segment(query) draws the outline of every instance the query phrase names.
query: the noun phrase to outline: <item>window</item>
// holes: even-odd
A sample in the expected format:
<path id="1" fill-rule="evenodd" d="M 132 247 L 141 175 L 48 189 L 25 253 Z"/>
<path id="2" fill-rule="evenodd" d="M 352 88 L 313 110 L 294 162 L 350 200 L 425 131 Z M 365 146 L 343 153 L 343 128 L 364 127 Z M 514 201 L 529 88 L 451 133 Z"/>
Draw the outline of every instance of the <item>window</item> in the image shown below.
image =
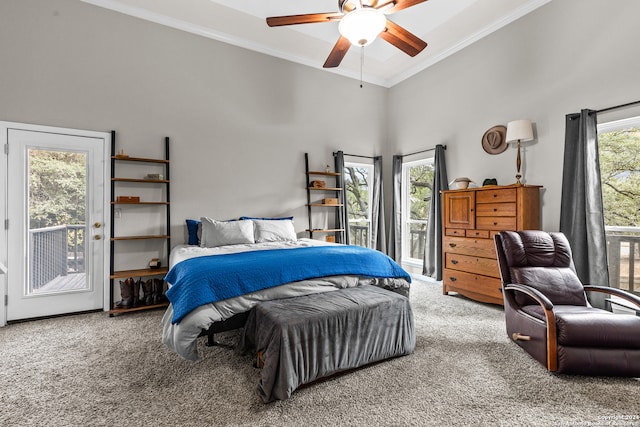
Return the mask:
<path id="1" fill-rule="evenodd" d="M 640 268 L 636 267 L 640 260 L 640 116 L 602 124 L 598 126 L 598 142 L 605 227 L 607 241 L 610 282 L 611 286 L 640 294 Z"/>
<path id="2" fill-rule="evenodd" d="M 403 163 L 402 180 L 402 255 L 403 263 L 422 265 L 427 224 L 431 201 L 434 167 L 434 159 L 430 158 L 411 162 Z"/>
<path id="3" fill-rule="evenodd" d="M 344 173 L 344 179 L 346 190 L 346 199 L 348 216 L 349 232 L 349 244 L 367 247 L 371 247 L 371 217 L 372 195 L 370 184 L 373 177 L 373 165 L 369 164 L 353 163 L 345 162 Z"/>

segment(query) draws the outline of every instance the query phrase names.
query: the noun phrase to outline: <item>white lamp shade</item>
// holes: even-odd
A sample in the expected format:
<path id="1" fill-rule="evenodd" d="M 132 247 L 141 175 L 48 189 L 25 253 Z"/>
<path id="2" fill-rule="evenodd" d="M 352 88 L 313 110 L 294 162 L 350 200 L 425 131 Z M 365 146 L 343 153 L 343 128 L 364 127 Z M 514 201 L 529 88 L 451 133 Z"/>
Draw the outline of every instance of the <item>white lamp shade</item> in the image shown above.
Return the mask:
<path id="1" fill-rule="evenodd" d="M 347 14 L 340 20 L 339 27 L 339 31 L 341 35 L 349 40 L 354 46 L 365 46 L 371 43 L 386 27 L 386 18 L 382 12 L 372 8 L 360 8 L 352 11 Z"/>
<path id="2" fill-rule="evenodd" d="M 528 141 L 533 139 L 533 133 L 532 124 L 530 120 L 523 119 L 523 120 L 510 121 L 507 125 L 506 137 L 505 139 L 507 143 L 519 141 Z"/>

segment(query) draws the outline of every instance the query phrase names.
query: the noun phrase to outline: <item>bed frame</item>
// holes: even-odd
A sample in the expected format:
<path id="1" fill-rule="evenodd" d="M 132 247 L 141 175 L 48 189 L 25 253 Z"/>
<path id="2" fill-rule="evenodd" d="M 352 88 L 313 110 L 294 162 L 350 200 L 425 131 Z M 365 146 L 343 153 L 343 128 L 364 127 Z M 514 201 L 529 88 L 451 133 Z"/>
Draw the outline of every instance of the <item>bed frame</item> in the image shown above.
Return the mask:
<path id="1" fill-rule="evenodd" d="M 199 336 L 207 336 L 207 341 L 206 345 L 210 347 L 220 345 L 220 343 L 215 340 L 215 333 L 220 333 L 242 328 L 244 327 L 249 314 L 248 310 L 247 312 L 239 313 L 226 320 L 219 322 L 215 322 L 207 329 L 202 329 L 202 330 Z"/>

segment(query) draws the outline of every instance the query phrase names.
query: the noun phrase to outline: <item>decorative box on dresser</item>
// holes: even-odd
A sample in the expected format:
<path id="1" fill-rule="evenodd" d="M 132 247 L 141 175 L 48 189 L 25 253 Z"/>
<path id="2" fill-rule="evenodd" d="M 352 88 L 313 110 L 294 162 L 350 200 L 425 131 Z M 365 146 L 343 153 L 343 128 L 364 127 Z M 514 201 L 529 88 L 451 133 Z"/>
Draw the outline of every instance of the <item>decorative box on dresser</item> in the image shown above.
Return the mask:
<path id="1" fill-rule="evenodd" d="M 524 185 L 517 184 L 506 186 L 488 186 L 458 190 L 442 191 L 443 207 L 443 293 L 456 292 L 474 300 L 488 303 L 503 304 L 501 289 L 501 283 L 493 237 L 499 231 L 510 230 L 540 229 L 540 186 Z"/>

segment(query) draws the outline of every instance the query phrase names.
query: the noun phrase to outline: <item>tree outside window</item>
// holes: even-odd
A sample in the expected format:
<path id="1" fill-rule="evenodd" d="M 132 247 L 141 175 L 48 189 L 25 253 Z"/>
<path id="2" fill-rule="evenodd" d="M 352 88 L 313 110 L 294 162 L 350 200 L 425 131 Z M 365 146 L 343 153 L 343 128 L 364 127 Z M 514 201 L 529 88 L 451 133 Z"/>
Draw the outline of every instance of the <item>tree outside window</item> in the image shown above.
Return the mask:
<path id="1" fill-rule="evenodd" d="M 611 286 L 634 292 L 640 295 L 640 141 L 640 116 L 619 121 L 601 124 L 598 128 L 598 143 L 605 227 L 607 238 L 610 281 Z"/>
<path id="2" fill-rule="evenodd" d="M 403 164 L 403 221 L 402 242 L 403 252 L 402 256 L 403 260 L 419 264 L 423 258 L 426 233 L 432 196 L 433 175 L 434 171 L 432 158 Z"/>
<path id="3" fill-rule="evenodd" d="M 371 196 L 372 198 L 370 183 L 373 178 L 373 166 L 368 164 L 350 163 L 345 163 L 344 172 L 344 179 L 346 190 L 346 199 L 348 216 L 349 232 L 349 244 L 367 247 L 371 247 Z"/>

